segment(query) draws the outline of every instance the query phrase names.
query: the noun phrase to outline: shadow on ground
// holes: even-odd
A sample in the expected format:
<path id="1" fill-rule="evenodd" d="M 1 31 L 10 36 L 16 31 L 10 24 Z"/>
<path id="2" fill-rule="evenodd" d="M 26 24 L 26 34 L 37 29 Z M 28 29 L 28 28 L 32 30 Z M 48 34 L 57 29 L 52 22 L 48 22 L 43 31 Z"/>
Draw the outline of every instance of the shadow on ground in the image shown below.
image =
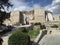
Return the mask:
<path id="1" fill-rule="evenodd" d="M 40 45 L 36 42 L 31 42 L 31 45 Z"/>
<path id="2" fill-rule="evenodd" d="M 42 33 L 37 43 L 39 43 L 43 37 L 47 34 L 47 30 L 43 30 L 45 31 L 42 31 Z"/>

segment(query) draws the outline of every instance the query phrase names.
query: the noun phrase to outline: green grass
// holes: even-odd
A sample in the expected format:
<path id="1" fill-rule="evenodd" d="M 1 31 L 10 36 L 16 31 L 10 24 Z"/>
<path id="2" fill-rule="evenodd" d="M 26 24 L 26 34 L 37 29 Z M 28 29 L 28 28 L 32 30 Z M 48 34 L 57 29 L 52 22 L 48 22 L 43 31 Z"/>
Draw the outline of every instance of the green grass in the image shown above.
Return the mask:
<path id="1" fill-rule="evenodd" d="M 39 33 L 39 30 L 30 30 L 28 33 L 28 35 L 32 38 L 36 37 Z"/>
<path id="2" fill-rule="evenodd" d="M 40 30 L 36 30 L 38 29 L 34 30 L 30 30 L 27 32 L 25 33 L 27 34 L 31 37 L 29 38 L 35 38 L 40 32 Z M 25 29 L 22 28 L 16 31 L 23 32 L 24 34 L 23 30 Z"/>

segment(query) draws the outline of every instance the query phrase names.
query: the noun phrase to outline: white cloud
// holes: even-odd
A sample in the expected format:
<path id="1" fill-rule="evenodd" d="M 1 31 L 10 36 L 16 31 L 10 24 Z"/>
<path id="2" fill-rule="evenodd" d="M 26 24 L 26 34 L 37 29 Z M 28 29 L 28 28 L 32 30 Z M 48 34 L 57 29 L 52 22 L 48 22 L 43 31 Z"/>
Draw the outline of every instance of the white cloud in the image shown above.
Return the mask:
<path id="1" fill-rule="evenodd" d="M 17 11 L 15 10 L 21 11 L 25 11 L 32 10 L 32 6 L 31 8 L 28 2 L 24 2 L 24 0 L 11 0 L 13 1 L 10 0 L 10 1 L 13 5 L 13 6 L 12 10 Z M 33 2 L 34 1 L 30 2 L 33 3 Z"/>
<path id="2" fill-rule="evenodd" d="M 27 11 L 31 10 L 35 8 L 40 8 L 40 5 L 38 4 L 34 4 L 32 0 L 31 3 L 33 4 L 32 7 L 30 7 L 29 2 L 24 2 L 24 0 L 11 0 L 13 1 L 10 0 L 10 1 L 13 5 L 13 6 L 12 10 L 16 11 L 14 10 L 23 11 Z"/>
<path id="3" fill-rule="evenodd" d="M 47 9 L 53 12 L 53 14 L 60 14 L 60 0 L 53 0 L 52 4 L 45 7 L 45 9 Z"/>
<path id="4" fill-rule="evenodd" d="M 13 1 L 10 0 L 10 1 L 13 5 L 12 9 L 15 10 L 20 10 L 21 11 L 26 9 L 26 7 L 28 7 L 27 3 L 23 2 L 23 0 L 11 0 Z"/>
<path id="5" fill-rule="evenodd" d="M 12 3 L 10 4 L 14 4 L 13 5 L 12 9 L 10 6 L 8 11 L 6 6 L 5 9 L 5 11 L 7 12 L 14 11 L 12 10 L 17 11 L 15 10 L 22 11 L 29 11 L 34 9 L 35 8 L 41 8 L 40 4 L 36 3 L 36 5 L 33 0 L 30 2 L 26 2 L 23 0 L 8 0 Z M 30 3 L 31 3 L 31 4 L 30 5 Z M 33 6 L 30 6 L 31 5 Z"/>

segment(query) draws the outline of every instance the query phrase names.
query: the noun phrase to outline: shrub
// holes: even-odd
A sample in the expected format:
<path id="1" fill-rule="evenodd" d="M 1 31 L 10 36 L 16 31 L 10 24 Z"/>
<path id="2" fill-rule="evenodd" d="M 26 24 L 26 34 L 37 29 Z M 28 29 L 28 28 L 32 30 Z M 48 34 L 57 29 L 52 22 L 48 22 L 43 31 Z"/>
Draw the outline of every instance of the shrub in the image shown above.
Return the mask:
<path id="1" fill-rule="evenodd" d="M 30 38 L 27 33 L 19 32 L 21 31 L 17 31 L 15 32 L 10 36 L 8 41 L 8 45 L 30 45 Z"/>
<path id="2" fill-rule="evenodd" d="M 28 33 L 31 38 L 32 38 L 36 37 L 39 33 L 39 30 L 29 30 L 29 32 Z"/>
<path id="3" fill-rule="evenodd" d="M 54 24 L 56 25 L 50 26 L 53 28 L 58 28 L 58 25 Z"/>
<path id="4" fill-rule="evenodd" d="M 36 23 L 33 25 L 41 25 L 41 23 Z"/>
<path id="5" fill-rule="evenodd" d="M 40 28 L 41 29 L 46 29 L 45 25 L 41 25 Z"/>

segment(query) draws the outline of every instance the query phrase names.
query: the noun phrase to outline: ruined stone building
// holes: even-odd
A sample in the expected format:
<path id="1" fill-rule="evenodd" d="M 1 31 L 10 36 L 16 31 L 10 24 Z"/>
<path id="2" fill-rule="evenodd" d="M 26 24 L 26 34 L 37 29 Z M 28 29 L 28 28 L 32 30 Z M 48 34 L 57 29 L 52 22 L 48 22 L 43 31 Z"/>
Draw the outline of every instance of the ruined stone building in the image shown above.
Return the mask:
<path id="1" fill-rule="evenodd" d="M 22 24 L 26 24 L 26 19 L 28 16 L 29 20 L 29 24 L 34 23 L 39 23 L 37 22 L 43 23 L 49 20 L 49 21 L 53 20 L 52 17 L 52 13 L 48 11 L 45 11 L 45 10 L 41 8 L 42 9 L 39 8 L 35 8 L 37 9 L 34 9 L 30 11 L 22 11 L 24 12 L 18 11 L 13 11 L 11 12 L 9 20 L 7 18 L 4 22 L 4 24 L 9 25 Z M 49 16 L 50 16 L 50 17 L 49 18 Z M 50 18 L 51 18 L 51 19 L 50 20 Z"/>
<path id="2" fill-rule="evenodd" d="M 45 11 L 46 15 L 45 13 L 46 17 L 46 21 L 53 21 L 53 16 L 52 12 L 48 11 Z"/>
<path id="3" fill-rule="evenodd" d="M 35 21 L 34 20 L 35 24 L 37 22 L 41 22 L 42 23 L 46 21 L 45 15 L 46 17 L 45 13 L 45 10 L 43 9 L 34 9 L 34 13 Z"/>
<path id="4" fill-rule="evenodd" d="M 19 23 L 20 18 L 19 20 L 20 12 L 18 11 L 14 11 L 10 13 L 10 18 L 5 20 L 3 24 L 6 24 L 8 26 L 9 25 L 13 25 L 17 23 Z"/>

